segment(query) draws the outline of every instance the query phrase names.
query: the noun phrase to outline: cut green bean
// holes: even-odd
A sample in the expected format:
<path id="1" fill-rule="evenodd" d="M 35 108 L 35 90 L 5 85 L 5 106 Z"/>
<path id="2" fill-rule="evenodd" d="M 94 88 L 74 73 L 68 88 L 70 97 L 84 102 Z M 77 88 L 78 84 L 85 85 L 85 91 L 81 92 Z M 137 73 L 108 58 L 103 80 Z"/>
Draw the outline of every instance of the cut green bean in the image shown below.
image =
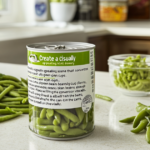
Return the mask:
<path id="1" fill-rule="evenodd" d="M 101 99 L 108 101 L 112 101 L 112 97 L 111 99 L 110 97 L 97 94 L 95 94 L 95 97 Z"/>
<path id="2" fill-rule="evenodd" d="M 80 121 L 80 123 L 81 123 L 84 117 L 84 112 L 83 112 L 81 107 L 79 108 L 77 108 L 75 109 L 78 117 Z"/>
<path id="3" fill-rule="evenodd" d="M 53 124 L 53 120 L 49 120 L 40 118 L 36 118 L 36 123 L 39 125 L 52 125 Z"/>
<path id="4" fill-rule="evenodd" d="M 62 130 L 59 126 L 55 126 L 54 129 L 55 132 L 60 134 L 71 135 L 75 136 L 82 135 L 87 133 L 87 131 L 77 128 L 71 129 L 66 130 L 68 131 L 62 131 Z"/>
<path id="5" fill-rule="evenodd" d="M 36 125 L 36 127 L 38 130 L 49 131 L 54 131 L 54 127 L 56 126 L 52 125 Z"/>
<path id="6" fill-rule="evenodd" d="M 52 117 L 54 114 L 54 110 L 52 109 L 48 109 L 46 110 L 47 112 L 48 117 Z"/>
<path id="7" fill-rule="evenodd" d="M 40 135 L 48 137 L 50 136 L 50 131 L 47 131 L 37 130 L 37 133 Z"/>
<path id="8" fill-rule="evenodd" d="M 61 117 L 59 113 L 55 112 L 54 111 L 54 117 L 55 119 L 58 123 L 59 125 L 61 121 Z"/>
<path id="9" fill-rule="evenodd" d="M 69 125 L 62 117 L 61 122 L 61 128 L 63 131 L 67 131 L 69 129 Z"/>
<path id="10" fill-rule="evenodd" d="M 46 108 L 42 109 L 42 110 L 40 114 L 40 118 L 44 119 L 45 117 L 46 119 Z"/>
<path id="11" fill-rule="evenodd" d="M 79 122 L 79 120 L 77 116 L 66 110 L 59 109 L 55 109 L 55 111 L 62 115 L 66 117 L 72 121 L 75 122 Z"/>

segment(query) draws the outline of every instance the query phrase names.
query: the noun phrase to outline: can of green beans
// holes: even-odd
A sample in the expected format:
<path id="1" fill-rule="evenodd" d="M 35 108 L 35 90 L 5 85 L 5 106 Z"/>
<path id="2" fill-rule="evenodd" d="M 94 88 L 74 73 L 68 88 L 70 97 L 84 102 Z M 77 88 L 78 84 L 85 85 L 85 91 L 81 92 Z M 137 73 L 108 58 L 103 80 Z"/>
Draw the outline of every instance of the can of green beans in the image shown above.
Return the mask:
<path id="1" fill-rule="evenodd" d="M 38 43 L 27 45 L 28 55 L 28 84 L 29 110 L 29 126 L 30 130 L 38 136 L 44 138 L 54 140 L 68 140 L 81 138 L 90 135 L 94 129 L 94 111 L 95 89 L 95 45 L 86 43 L 70 42 L 53 42 L 49 43 Z"/>

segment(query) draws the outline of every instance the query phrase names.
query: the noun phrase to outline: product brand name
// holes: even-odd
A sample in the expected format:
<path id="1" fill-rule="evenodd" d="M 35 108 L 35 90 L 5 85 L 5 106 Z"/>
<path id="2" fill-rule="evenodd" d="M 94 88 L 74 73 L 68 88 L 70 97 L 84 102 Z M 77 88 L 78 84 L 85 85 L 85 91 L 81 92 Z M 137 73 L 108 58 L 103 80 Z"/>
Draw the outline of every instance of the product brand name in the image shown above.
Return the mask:
<path id="1" fill-rule="evenodd" d="M 62 61 L 60 62 L 67 61 L 71 61 L 75 62 L 76 58 L 74 55 L 72 55 L 68 57 L 64 57 L 63 55 L 59 57 L 53 57 L 49 56 L 47 57 L 40 55 L 39 57 L 39 61 Z"/>

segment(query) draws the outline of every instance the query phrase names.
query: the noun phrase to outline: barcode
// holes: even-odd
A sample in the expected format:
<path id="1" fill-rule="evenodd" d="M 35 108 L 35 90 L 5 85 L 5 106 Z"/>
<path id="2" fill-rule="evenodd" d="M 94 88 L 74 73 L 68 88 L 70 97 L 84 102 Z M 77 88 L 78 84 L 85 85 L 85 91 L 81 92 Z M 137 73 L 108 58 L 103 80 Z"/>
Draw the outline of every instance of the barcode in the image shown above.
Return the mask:
<path id="1" fill-rule="evenodd" d="M 95 88 L 94 83 L 95 80 L 94 79 L 95 75 L 94 77 L 94 70 L 95 72 L 94 67 L 94 50 L 90 51 L 90 58 L 91 72 L 91 81 L 92 87 L 92 91 L 93 93 L 95 89 L 93 88 Z"/>

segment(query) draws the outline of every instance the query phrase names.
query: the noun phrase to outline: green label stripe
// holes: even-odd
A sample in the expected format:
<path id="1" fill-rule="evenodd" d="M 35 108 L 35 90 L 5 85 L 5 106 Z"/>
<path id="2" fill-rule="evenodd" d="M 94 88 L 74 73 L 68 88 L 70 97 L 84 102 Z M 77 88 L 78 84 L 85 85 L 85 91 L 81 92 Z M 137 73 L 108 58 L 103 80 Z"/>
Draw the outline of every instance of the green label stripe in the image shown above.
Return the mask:
<path id="1" fill-rule="evenodd" d="M 70 53 L 46 53 L 36 52 L 28 50 L 28 63 L 36 65 L 49 66 L 71 66 L 82 65 L 89 64 L 90 60 L 89 55 L 89 51 L 83 52 L 78 52 L 74 53 L 76 52 Z"/>

